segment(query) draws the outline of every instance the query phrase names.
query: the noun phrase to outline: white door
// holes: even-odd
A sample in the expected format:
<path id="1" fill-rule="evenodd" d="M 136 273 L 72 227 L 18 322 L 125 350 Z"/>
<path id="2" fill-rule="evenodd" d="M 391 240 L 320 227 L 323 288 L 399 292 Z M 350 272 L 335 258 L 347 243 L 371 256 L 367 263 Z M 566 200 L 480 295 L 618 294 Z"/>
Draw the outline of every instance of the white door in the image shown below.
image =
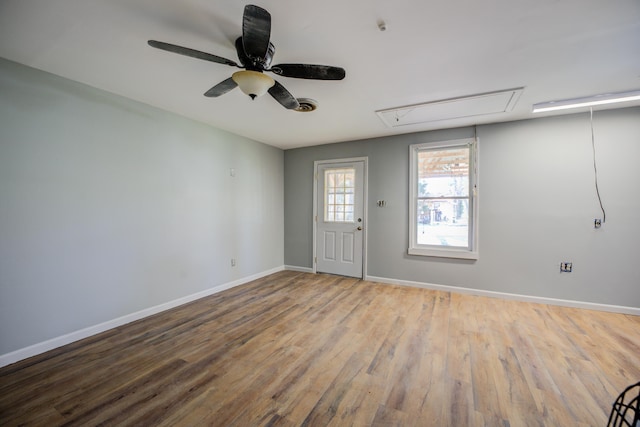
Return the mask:
<path id="1" fill-rule="evenodd" d="M 363 254 L 365 219 L 364 212 L 365 163 L 363 159 L 355 161 L 330 163 L 317 163 L 316 168 L 317 175 L 316 188 L 316 271 L 320 272 L 363 278 Z"/>

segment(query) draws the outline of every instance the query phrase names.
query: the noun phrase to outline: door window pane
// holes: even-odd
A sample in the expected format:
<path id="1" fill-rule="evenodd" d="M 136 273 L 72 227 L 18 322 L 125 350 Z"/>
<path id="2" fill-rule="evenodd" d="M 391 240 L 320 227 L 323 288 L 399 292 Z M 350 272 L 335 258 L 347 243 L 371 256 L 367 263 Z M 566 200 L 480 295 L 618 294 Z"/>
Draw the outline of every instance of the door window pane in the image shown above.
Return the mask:
<path id="1" fill-rule="evenodd" d="M 325 197 L 324 222 L 354 222 L 354 208 L 355 200 L 354 196 L 355 188 L 355 168 L 342 168 L 340 169 L 329 169 L 324 171 L 325 193 Z"/>

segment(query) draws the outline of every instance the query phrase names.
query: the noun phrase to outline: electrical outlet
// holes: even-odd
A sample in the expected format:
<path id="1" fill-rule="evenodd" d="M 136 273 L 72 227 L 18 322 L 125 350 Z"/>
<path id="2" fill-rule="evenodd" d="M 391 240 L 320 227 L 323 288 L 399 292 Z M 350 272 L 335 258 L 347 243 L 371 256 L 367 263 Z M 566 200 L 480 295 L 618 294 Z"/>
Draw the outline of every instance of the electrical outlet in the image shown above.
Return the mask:
<path id="1" fill-rule="evenodd" d="M 231 266 L 234 267 L 236 266 L 236 260 L 235 258 L 231 258 Z"/>
<path id="2" fill-rule="evenodd" d="M 560 272 L 572 272 L 572 262 L 561 262 L 560 265 Z"/>
<path id="3" fill-rule="evenodd" d="M 599 229 L 597 228 L 601 228 L 602 224 L 602 223 L 601 219 L 595 219 L 594 222 L 594 228 Z"/>

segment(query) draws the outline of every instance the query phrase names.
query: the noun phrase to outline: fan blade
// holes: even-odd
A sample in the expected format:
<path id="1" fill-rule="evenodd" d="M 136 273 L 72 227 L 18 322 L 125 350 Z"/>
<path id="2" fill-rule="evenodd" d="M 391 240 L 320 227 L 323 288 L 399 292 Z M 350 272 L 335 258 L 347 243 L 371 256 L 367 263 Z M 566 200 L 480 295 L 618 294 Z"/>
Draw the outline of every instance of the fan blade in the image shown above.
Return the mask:
<path id="1" fill-rule="evenodd" d="M 222 95 L 228 92 L 236 87 L 237 83 L 231 78 L 226 79 L 210 89 L 206 92 L 205 92 L 204 96 L 209 97 L 217 97 Z"/>
<path id="2" fill-rule="evenodd" d="M 276 74 L 287 77 L 307 79 L 328 80 L 342 80 L 346 74 L 343 68 L 331 66 L 306 64 L 279 64 L 272 67 L 270 70 Z"/>
<path id="3" fill-rule="evenodd" d="M 271 87 L 268 91 L 271 96 L 275 99 L 283 106 L 288 109 L 297 109 L 300 105 L 296 98 L 285 88 L 280 83 L 276 81 L 274 86 Z"/>
<path id="4" fill-rule="evenodd" d="M 262 59 L 266 56 L 269 46 L 271 26 L 271 15 L 266 10 L 254 5 L 246 5 L 244 10 L 243 21 L 243 29 L 242 40 L 245 53 L 250 57 L 257 59 Z"/>
<path id="5" fill-rule="evenodd" d="M 154 40 L 149 40 L 148 44 L 153 47 L 163 50 L 195 58 L 232 66 L 238 66 L 237 62 L 211 54 L 188 48 Z"/>

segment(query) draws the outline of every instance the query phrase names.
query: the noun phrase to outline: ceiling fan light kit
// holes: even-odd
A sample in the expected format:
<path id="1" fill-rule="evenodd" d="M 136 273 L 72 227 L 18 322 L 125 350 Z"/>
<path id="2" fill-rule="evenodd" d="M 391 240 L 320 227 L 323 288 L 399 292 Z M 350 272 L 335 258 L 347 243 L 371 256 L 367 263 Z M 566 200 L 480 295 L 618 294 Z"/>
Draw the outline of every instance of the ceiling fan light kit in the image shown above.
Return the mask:
<path id="1" fill-rule="evenodd" d="M 233 73 L 232 78 L 234 82 L 238 85 L 242 92 L 254 99 L 265 94 L 271 87 L 275 85 L 275 81 L 270 77 L 260 72 L 248 70 L 244 70 Z"/>
<path id="2" fill-rule="evenodd" d="M 195 58 L 244 69 L 235 73 L 230 77 L 209 89 L 204 95 L 208 97 L 218 97 L 238 87 L 246 94 L 253 99 L 268 93 L 285 108 L 296 111 L 313 111 L 318 106 L 315 102 L 303 105 L 281 84 L 263 72 L 270 72 L 283 77 L 318 80 L 342 80 L 345 76 L 345 70 L 340 67 L 311 64 L 287 63 L 270 66 L 275 52 L 275 46 L 270 42 L 271 28 L 271 15 L 264 9 L 254 5 L 246 5 L 244 9 L 242 28 L 242 36 L 237 39 L 235 45 L 240 64 L 228 59 L 204 52 L 168 43 L 149 39 L 148 44 L 155 48 Z"/>

